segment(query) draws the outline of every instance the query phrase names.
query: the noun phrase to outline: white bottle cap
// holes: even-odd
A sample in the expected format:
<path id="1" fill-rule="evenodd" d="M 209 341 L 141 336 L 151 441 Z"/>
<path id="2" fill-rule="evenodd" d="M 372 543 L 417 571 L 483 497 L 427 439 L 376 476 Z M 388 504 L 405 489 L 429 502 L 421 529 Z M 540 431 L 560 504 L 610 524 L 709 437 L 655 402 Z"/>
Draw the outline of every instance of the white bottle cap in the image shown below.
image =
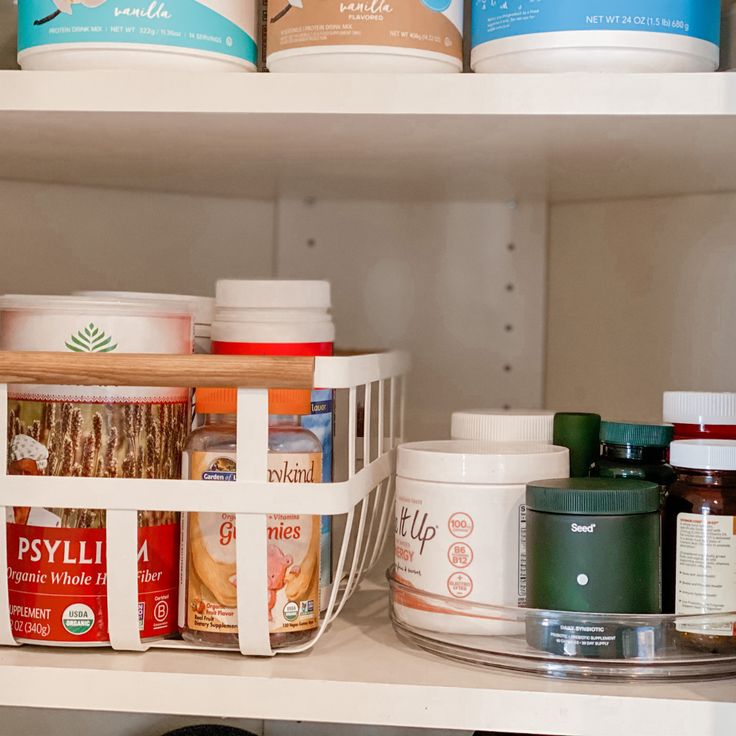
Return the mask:
<path id="1" fill-rule="evenodd" d="M 218 280 L 216 286 L 216 308 L 232 309 L 331 309 L 331 293 L 329 281 L 307 280 Z"/>
<path id="2" fill-rule="evenodd" d="M 271 344 L 333 343 L 335 338 L 335 330 L 330 312 L 331 302 L 330 282 L 324 281 L 261 280 L 219 280 L 216 285 L 216 308 L 211 337 L 215 343 L 248 344 L 256 343 Z"/>
<path id="3" fill-rule="evenodd" d="M 472 410 L 453 413 L 451 421 L 451 438 L 456 439 L 498 441 L 516 441 L 552 443 L 553 435 L 554 412 L 548 411 L 518 410 Z"/>
<path id="4" fill-rule="evenodd" d="M 736 393 L 690 392 L 681 392 L 665 392 L 663 399 L 663 420 L 668 423 L 679 424 L 704 425 L 736 425 Z"/>
<path id="5" fill-rule="evenodd" d="M 399 446 L 397 460 L 397 476 L 409 479 L 438 482 L 492 485 L 518 485 L 541 479 L 564 478 L 569 476 L 569 449 L 546 444 L 522 442 L 494 442 L 459 440 L 445 440 L 409 443 Z"/>
<path id="6" fill-rule="evenodd" d="M 736 441 L 728 440 L 678 440 L 670 444 L 670 463 L 673 467 L 694 469 L 732 471 L 736 469 Z"/>

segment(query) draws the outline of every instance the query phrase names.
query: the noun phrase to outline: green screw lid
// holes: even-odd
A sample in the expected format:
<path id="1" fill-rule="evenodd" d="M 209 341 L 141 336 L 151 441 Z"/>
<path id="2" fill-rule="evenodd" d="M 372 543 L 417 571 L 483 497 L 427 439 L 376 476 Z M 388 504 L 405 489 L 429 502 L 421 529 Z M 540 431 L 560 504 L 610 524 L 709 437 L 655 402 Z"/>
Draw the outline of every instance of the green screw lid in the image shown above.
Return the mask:
<path id="1" fill-rule="evenodd" d="M 602 421 L 600 431 L 600 441 L 609 444 L 644 447 L 667 448 L 674 439 L 674 427 L 670 425 L 665 425 L 611 422 Z"/>
<path id="2" fill-rule="evenodd" d="M 583 477 L 588 476 L 591 464 L 598 458 L 600 449 L 599 444 L 601 418 L 598 414 L 582 413 L 557 413 L 554 418 L 553 435 L 553 445 L 567 447 L 570 452 L 570 477 Z"/>
<path id="3" fill-rule="evenodd" d="M 526 492 L 526 504 L 529 509 L 541 512 L 564 514 L 597 515 L 630 515 L 657 512 L 660 506 L 660 489 L 657 484 L 646 481 L 629 479 L 589 478 L 564 479 L 536 481 L 527 485 Z"/>

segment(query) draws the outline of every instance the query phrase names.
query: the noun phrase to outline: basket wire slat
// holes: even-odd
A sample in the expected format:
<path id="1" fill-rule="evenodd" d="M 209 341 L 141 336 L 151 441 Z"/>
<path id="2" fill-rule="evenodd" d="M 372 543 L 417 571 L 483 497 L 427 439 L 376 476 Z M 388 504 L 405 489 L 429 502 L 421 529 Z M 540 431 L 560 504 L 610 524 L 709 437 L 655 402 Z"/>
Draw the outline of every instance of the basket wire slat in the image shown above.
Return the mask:
<path id="1" fill-rule="evenodd" d="M 13 637 L 10 616 L 9 593 L 6 574 L 2 574 L 4 582 L 0 584 L 0 645 L 11 646 L 17 646 L 18 644 Z M 7 439 L 8 417 L 8 394 L 7 385 L 0 383 L 0 433 L 2 433 L 2 441 L 0 441 L 0 481 L 4 475 L 7 467 L 7 456 L 8 446 Z M 0 517 L 0 562 L 3 570 L 7 569 L 7 530 L 6 525 Z M 4 509 L 0 509 L 5 516 L 8 512 Z"/>

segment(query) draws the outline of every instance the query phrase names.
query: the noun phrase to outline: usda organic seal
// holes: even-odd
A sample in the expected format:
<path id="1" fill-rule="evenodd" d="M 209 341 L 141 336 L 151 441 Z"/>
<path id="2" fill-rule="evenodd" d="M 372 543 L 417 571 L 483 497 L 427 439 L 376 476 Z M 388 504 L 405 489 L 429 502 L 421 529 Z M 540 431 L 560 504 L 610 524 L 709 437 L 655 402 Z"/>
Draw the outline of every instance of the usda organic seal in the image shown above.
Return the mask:
<path id="1" fill-rule="evenodd" d="M 296 602 L 291 601 L 286 604 L 283 609 L 283 615 L 284 619 L 288 622 L 293 622 L 298 618 L 299 614 L 299 607 Z"/>
<path id="2" fill-rule="evenodd" d="M 67 632 L 73 635 L 79 636 L 88 632 L 93 626 L 95 622 L 95 616 L 94 612 L 89 606 L 79 603 L 74 603 L 66 608 L 62 615 L 62 623 Z"/>

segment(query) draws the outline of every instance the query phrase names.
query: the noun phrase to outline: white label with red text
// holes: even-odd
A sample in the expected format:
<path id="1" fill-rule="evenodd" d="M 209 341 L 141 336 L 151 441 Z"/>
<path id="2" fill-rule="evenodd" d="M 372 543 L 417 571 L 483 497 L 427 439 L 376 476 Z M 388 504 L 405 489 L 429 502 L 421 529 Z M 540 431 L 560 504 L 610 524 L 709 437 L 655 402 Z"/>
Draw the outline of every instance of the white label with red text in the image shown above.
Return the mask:
<path id="1" fill-rule="evenodd" d="M 501 486 L 490 489 L 478 486 L 465 486 L 435 483 L 398 478 L 395 512 L 395 567 L 397 577 L 405 584 L 428 592 L 451 598 L 517 606 L 519 593 L 519 508 L 524 499 L 524 486 Z M 412 605 L 421 605 L 414 596 Z"/>

